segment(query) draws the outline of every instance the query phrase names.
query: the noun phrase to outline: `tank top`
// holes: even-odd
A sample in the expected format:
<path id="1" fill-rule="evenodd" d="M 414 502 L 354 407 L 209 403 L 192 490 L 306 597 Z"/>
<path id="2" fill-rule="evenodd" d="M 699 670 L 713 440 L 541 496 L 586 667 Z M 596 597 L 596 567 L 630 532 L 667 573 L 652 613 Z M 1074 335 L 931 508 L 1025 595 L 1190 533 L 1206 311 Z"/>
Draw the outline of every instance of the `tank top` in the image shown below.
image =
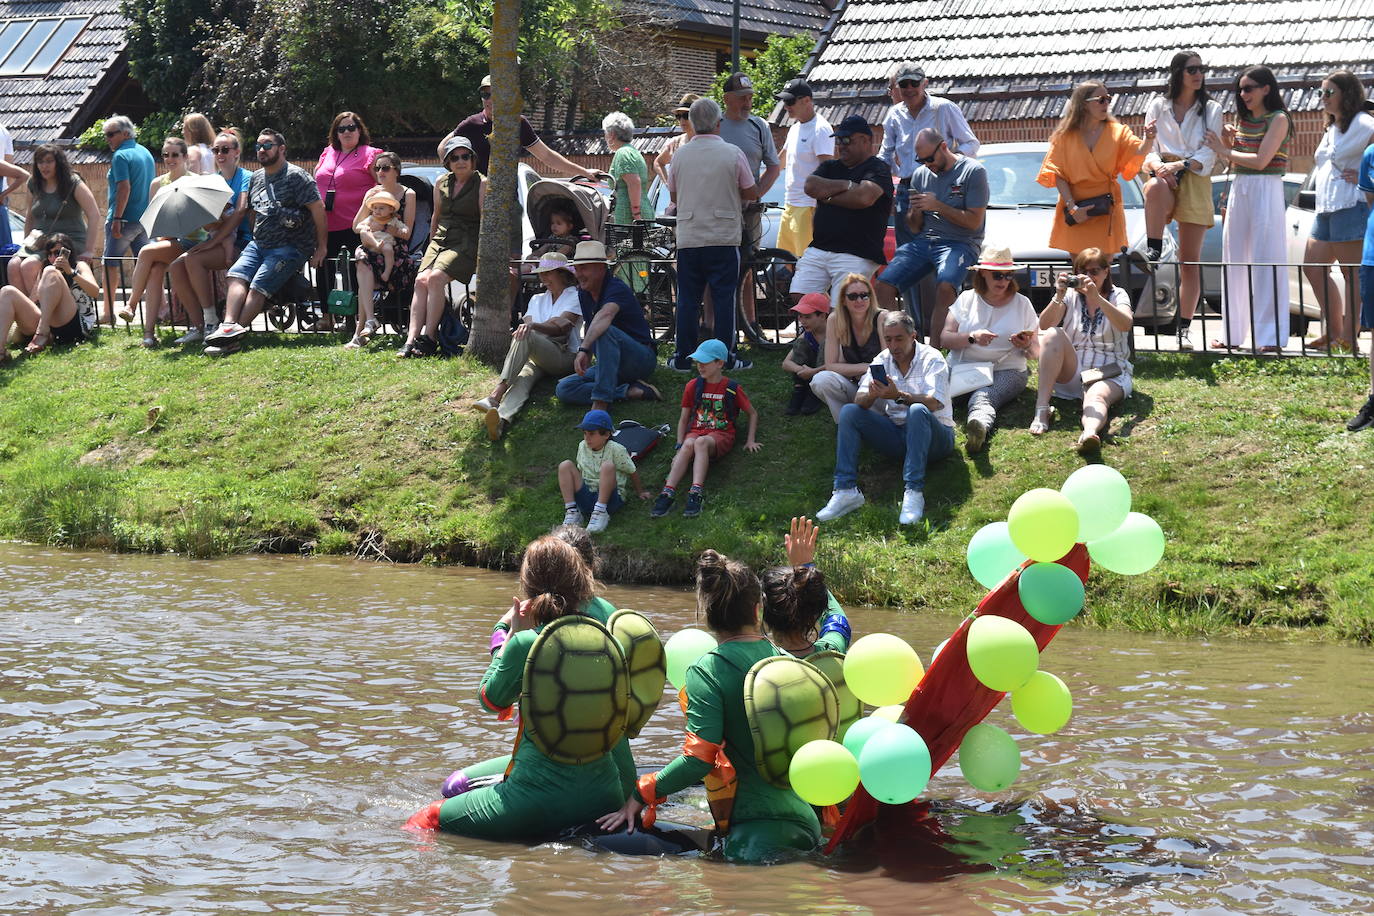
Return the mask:
<path id="1" fill-rule="evenodd" d="M 870 334 L 866 342 L 862 344 L 841 345 L 841 351 L 844 362 L 852 364 L 869 364 L 884 349 L 878 329 L 879 310 L 875 310 L 872 318 Z"/>
<path id="2" fill-rule="evenodd" d="M 70 193 L 64 198 L 55 191 L 45 191 L 41 179 L 30 180 L 28 187 L 32 201 L 30 211 L 33 227 L 44 234 L 63 233 L 69 236 L 78 250 L 84 249 L 87 236 L 87 227 L 84 213 L 76 198 L 76 184 L 83 180 L 78 176 L 73 175 L 73 186 Z"/>
<path id="3" fill-rule="evenodd" d="M 1258 153 L 1262 142 L 1276 115 L 1281 112 L 1274 111 L 1257 120 L 1246 114 L 1241 119 L 1233 143 L 1233 151 L 1252 154 Z M 1236 174 L 1257 174 L 1284 175 L 1288 170 L 1288 146 L 1292 133 L 1291 129 L 1265 168 L 1256 169 L 1236 164 L 1234 170 Z"/>

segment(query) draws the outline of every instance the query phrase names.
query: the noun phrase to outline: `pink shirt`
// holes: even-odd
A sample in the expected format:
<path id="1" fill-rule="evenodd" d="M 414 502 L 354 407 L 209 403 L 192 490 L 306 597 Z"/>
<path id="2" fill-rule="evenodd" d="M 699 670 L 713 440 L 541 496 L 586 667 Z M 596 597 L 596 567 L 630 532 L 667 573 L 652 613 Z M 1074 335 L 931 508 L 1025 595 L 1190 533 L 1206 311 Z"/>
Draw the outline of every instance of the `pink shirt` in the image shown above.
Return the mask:
<path id="1" fill-rule="evenodd" d="M 355 216 L 367 191 L 375 184 L 371 171 L 371 165 L 381 149 L 360 145 L 344 153 L 327 145 L 321 154 L 314 173 L 320 197 L 327 200 L 327 192 L 332 188 L 335 192 L 333 208 L 326 215 L 326 226 L 328 231 L 350 230 Z"/>

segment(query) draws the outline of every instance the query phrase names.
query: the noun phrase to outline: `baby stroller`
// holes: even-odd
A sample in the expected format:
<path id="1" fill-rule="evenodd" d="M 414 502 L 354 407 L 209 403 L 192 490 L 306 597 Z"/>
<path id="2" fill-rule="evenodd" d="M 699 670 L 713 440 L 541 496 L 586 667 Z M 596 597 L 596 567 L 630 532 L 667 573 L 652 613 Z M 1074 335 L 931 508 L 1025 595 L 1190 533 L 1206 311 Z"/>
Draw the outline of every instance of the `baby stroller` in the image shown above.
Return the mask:
<path id="1" fill-rule="evenodd" d="M 530 186 L 526 196 L 526 211 L 533 233 L 528 256 L 514 265 L 520 272 L 520 288 L 512 308 L 512 328 L 521 319 L 531 298 L 541 290 L 537 274 L 532 271 L 541 254 L 554 250 L 567 250 L 569 239 L 554 236 L 549 225 L 553 210 L 570 205 L 581 224 L 577 240 L 605 241 L 605 226 L 609 217 L 609 206 L 605 196 L 596 184 L 583 178 L 567 180 L 542 178 Z"/>

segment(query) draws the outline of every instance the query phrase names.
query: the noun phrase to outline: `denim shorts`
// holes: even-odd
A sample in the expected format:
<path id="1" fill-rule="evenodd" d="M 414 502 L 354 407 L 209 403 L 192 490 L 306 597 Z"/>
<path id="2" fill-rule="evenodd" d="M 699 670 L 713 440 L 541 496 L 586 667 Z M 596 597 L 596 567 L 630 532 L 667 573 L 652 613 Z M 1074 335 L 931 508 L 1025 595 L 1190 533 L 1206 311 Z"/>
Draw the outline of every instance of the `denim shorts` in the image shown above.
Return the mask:
<path id="1" fill-rule="evenodd" d="M 938 282 L 950 285 L 956 290 L 961 289 L 967 276 L 968 268 L 977 261 L 978 251 L 975 245 L 958 242 L 941 243 L 924 237 L 920 237 L 901 246 L 878 278 L 883 282 L 899 289 L 904 289 L 915 284 L 934 269 Z"/>
<path id="2" fill-rule="evenodd" d="M 1356 205 L 1336 211 L 1316 214 L 1310 230 L 1310 236 L 1313 240 L 1331 243 L 1338 243 L 1360 241 L 1364 239 L 1370 208 L 1368 203 L 1362 201 Z"/>
<path id="3" fill-rule="evenodd" d="M 585 481 L 574 495 L 574 500 L 579 510 L 585 515 L 590 516 L 598 499 L 598 492 L 588 487 Z M 608 514 L 615 514 L 624 504 L 624 500 L 617 489 L 612 494 L 607 505 Z"/>
<path id="4" fill-rule="evenodd" d="M 112 222 L 107 220 L 105 227 L 105 240 L 103 258 L 112 259 L 127 256 L 136 256 L 149 239 L 141 223 L 136 220 L 122 220 L 121 225 L 121 237 L 115 238 L 112 233 Z"/>
<path id="5" fill-rule="evenodd" d="M 256 241 L 250 241 L 228 272 L 228 276 L 248 282 L 250 288 L 267 296 L 275 294 L 303 267 L 308 257 L 292 246 L 260 248 Z"/>

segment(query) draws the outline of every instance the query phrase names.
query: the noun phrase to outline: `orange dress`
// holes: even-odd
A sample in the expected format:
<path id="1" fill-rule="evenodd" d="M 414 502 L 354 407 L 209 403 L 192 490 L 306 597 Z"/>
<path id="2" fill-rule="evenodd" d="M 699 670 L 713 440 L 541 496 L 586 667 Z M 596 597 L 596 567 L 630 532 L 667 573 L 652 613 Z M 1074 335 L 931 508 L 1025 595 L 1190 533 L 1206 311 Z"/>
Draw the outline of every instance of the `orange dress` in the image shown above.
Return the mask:
<path id="1" fill-rule="evenodd" d="M 1058 205 L 1049 240 L 1050 246 L 1076 254 L 1085 248 L 1096 247 L 1113 257 L 1127 241 L 1125 217 L 1116 178 L 1133 179 L 1143 163 L 1144 155 L 1136 152 L 1141 141 L 1125 124 L 1108 120 L 1094 148 L 1089 150 L 1078 131 L 1073 131 L 1052 140 L 1036 181 L 1053 189 L 1060 177 L 1069 183 L 1074 200 L 1078 201 L 1112 192 L 1113 204 L 1109 214 L 1090 218 L 1072 227 L 1065 222 L 1063 204 Z"/>

